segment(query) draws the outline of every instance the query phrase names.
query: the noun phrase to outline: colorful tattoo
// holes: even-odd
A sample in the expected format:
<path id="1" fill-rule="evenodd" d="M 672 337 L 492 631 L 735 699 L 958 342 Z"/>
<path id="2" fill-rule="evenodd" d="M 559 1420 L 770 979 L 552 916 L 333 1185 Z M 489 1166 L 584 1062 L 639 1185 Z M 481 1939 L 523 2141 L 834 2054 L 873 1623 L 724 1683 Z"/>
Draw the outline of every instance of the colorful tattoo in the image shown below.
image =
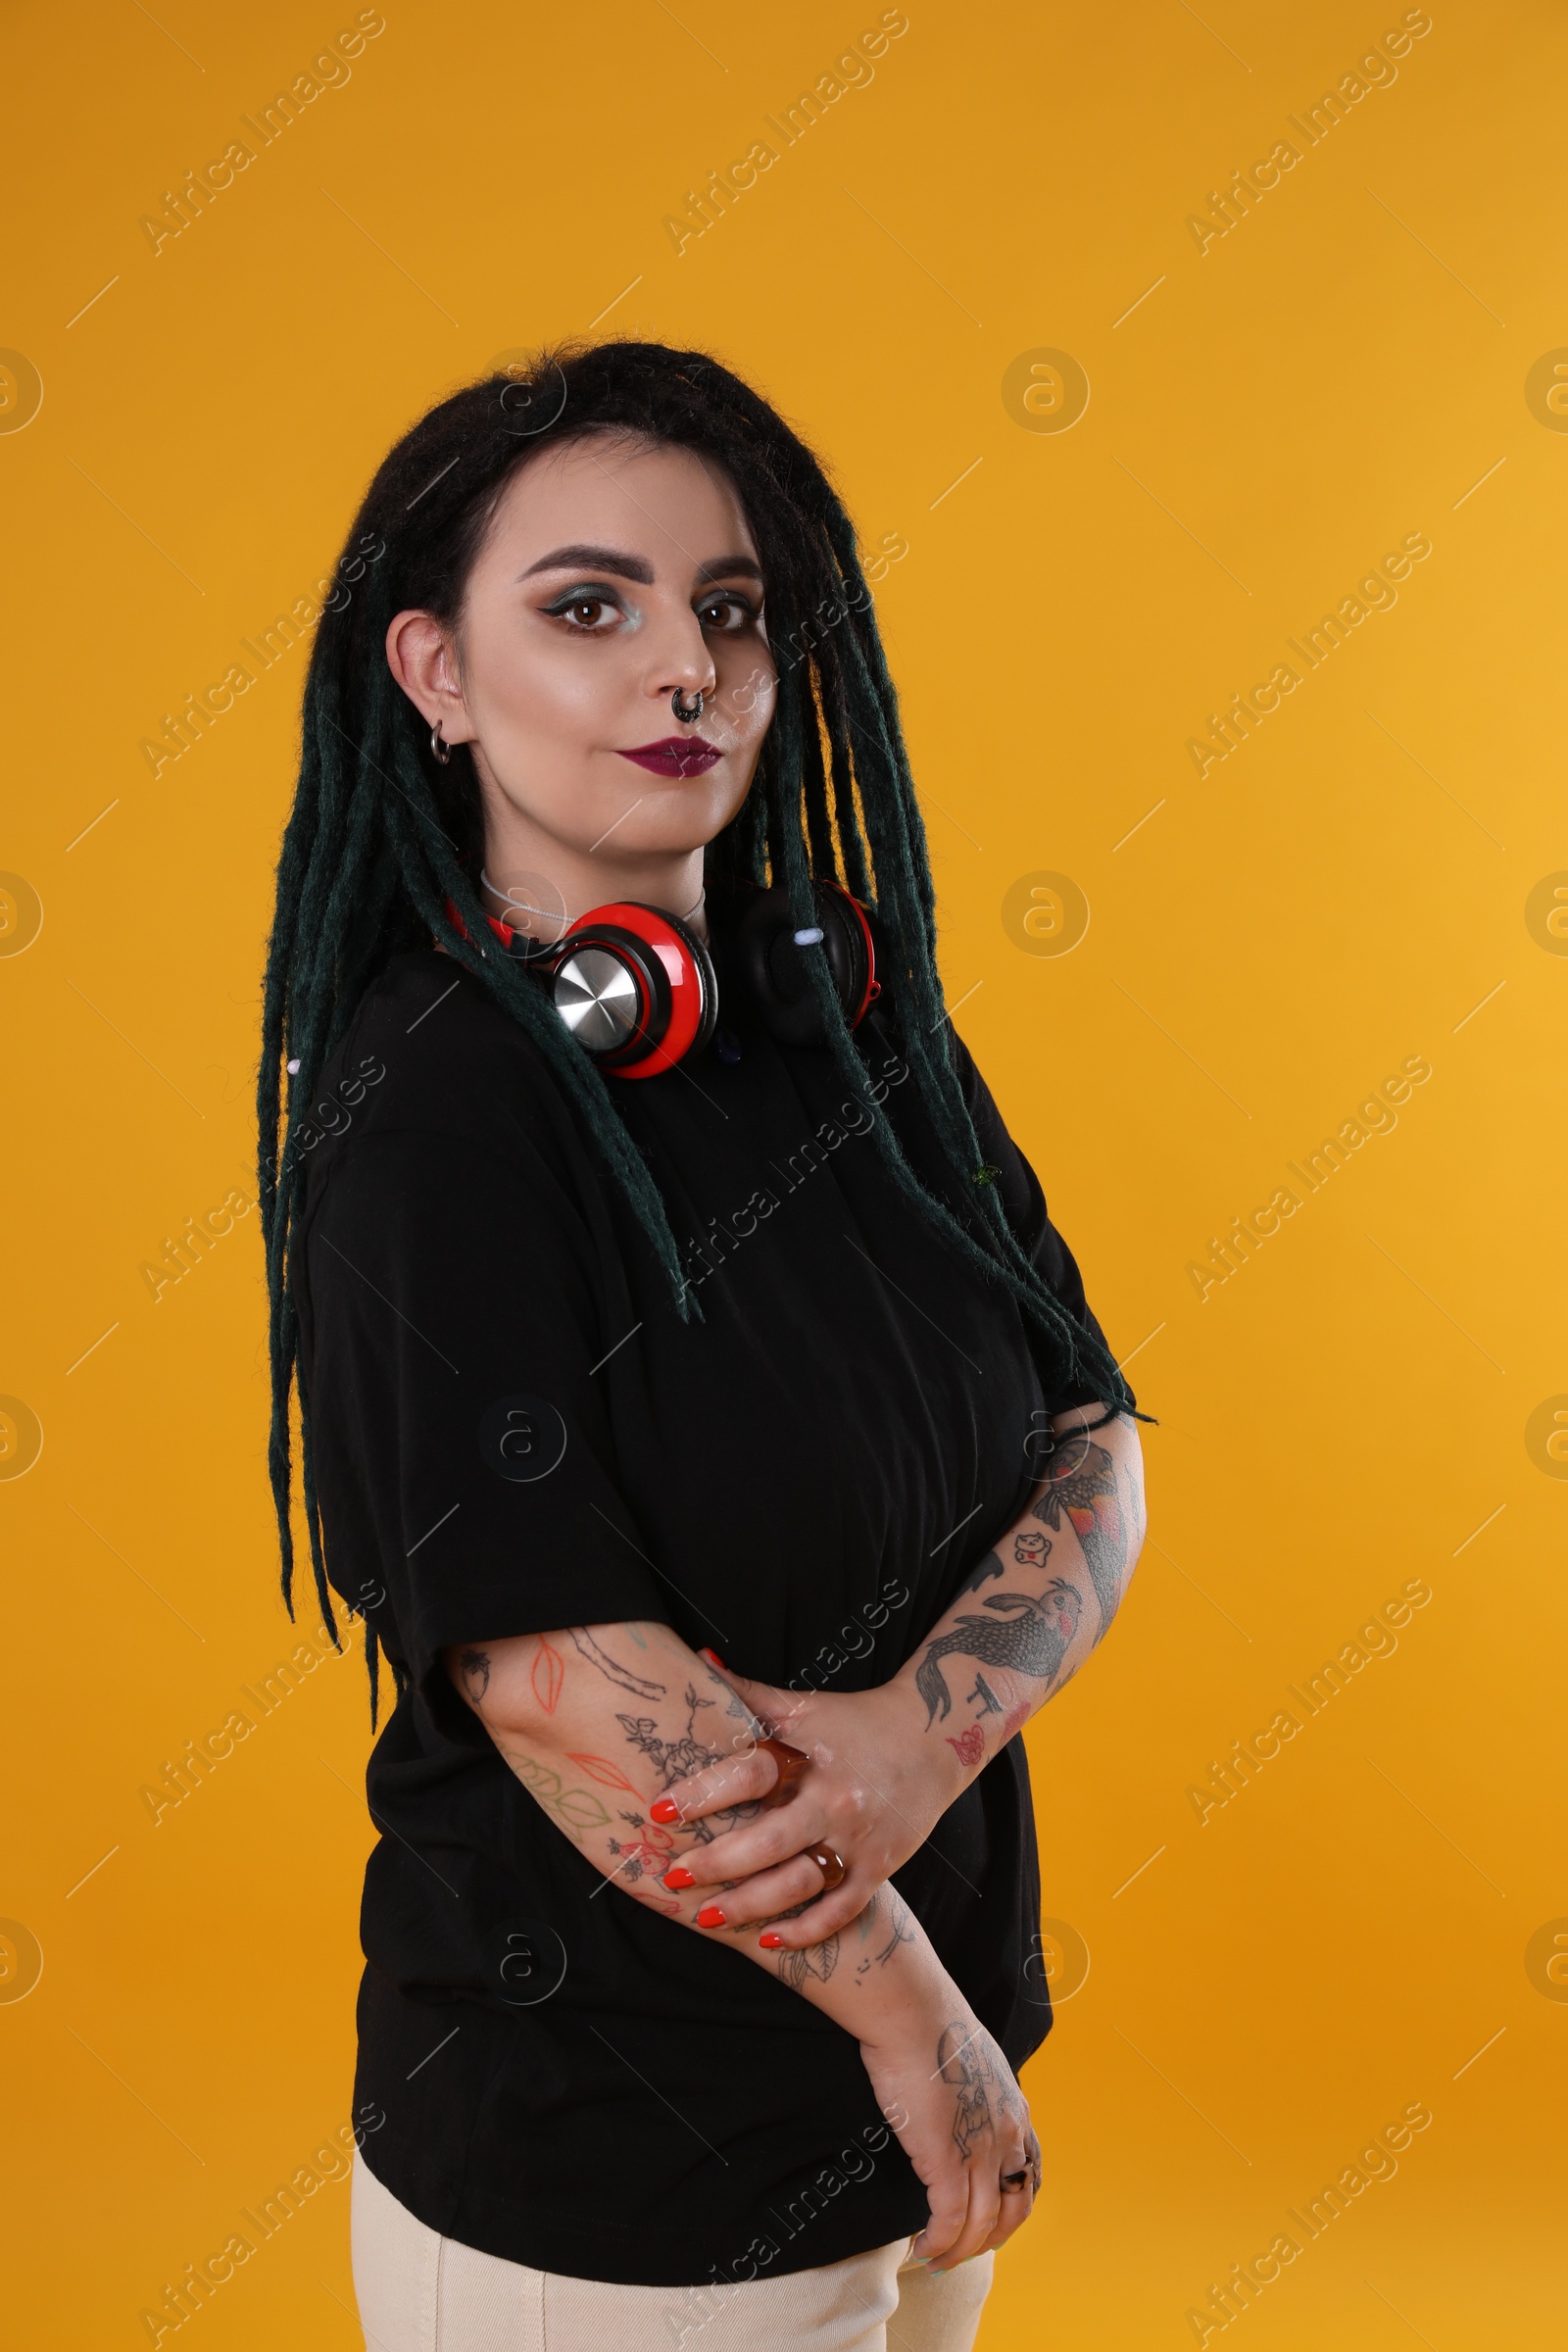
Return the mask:
<path id="1" fill-rule="evenodd" d="M 1033 1505 L 1033 1515 L 1059 1532 L 1064 1515 L 1081 1543 L 1100 1609 L 1100 1626 L 1095 1638 L 1097 1643 L 1107 1628 L 1120 1597 L 1122 1575 L 1127 1556 L 1127 1524 L 1121 1505 L 1113 1459 L 1105 1447 L 1090 1444 L 1080 1464 L 1054 1475 L 1045 1494 Z"/>
<path id="2" fill-rule="evenodd" d="M 498 1740 L 497 1745 L 524 1786 L 546 1809 L 556 1814 L 575 1843 L 581 1843 L 585 1833 L 610 1827 L 611 1815 L 599 1797 L 590 1790 L 567 1788 L 557 1770 L 514 1747 L 502 1745 Z"/>
<path id="3" fill-rule="evenodd" d="M 560 1653 L 545 1636 L 537 1636 L 538 1647 L 530 1668 L 530 1680 L 535 1697 L 546 1714 L 553 1714 L 559 1701 L 564 1679 L 565 1667 Z"/>

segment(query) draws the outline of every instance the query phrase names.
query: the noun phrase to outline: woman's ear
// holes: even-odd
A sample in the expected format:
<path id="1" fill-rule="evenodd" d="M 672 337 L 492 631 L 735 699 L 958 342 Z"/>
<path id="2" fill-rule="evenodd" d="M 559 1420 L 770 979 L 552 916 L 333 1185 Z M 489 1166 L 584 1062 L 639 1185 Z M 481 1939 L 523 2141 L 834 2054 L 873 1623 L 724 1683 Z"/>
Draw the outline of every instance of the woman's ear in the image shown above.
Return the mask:
<path id="1" fill-rule="evenodd" d="M 473 741 L 475 734 L 459 682 L 455 653 L 441 624 L 426 611 L 405 611 L 395 615 L 386 632 L 386 658 L 394 678 L 430 726 L 437 727 L 447 744 Z"/>

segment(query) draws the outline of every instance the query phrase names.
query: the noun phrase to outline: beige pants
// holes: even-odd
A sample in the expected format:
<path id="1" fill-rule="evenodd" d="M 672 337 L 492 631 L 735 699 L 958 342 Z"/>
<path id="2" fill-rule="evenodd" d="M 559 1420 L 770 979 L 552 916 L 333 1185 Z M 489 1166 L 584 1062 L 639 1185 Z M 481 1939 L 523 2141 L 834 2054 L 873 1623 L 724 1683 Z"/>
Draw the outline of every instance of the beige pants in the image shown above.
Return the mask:
<path id="1" fill-rule="evenodd" d="M 356 2152 L 352 2180 L 352 2253 L 355 2288 L 368 2352 L 971 2352 L 995 2262 L 990 2252 L 938 2277 L 908 2263 L 909 2237 L 828 2266 L 718 2289 L 618 2285 L 547 2273 L 473 2249 L 425 2226 L 392 2195 Z"/>

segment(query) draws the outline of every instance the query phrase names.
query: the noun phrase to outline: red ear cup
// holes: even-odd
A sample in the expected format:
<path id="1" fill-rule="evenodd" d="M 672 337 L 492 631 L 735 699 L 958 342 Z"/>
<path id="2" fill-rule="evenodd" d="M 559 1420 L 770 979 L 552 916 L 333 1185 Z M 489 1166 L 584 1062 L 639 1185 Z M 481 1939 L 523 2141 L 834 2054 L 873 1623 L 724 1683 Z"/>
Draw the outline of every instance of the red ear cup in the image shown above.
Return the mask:
<path id="1" fill-rule="evenodd" d="M 791 1044 L 818 1044 L 825 1041 L 820 1006 L 804 960 L 808 953 L 824 953 L 847 1024 L 855 1029 L 881 991 L 875 976 L 874 942 L 865 909 L 854 896 L 835 881 L 818 879 L 811 884 L 817 921 L 803 931 L 796 926 L 787 892 L 782 886 L 759 892 L 740 922 L 737 944 L 742 964 L 770 1033 Z"/>
<path id="2" fill-rule="evenodd" d="M 557 1010 L 578 1041 L 607 1072 L 625 1078 L 645 1078 L 664 1072 L 708 1043 L 717 1018 L 717 980 L 707 948 L 680 918 L 638 902 L 614 902 L 580 917 L 558 944 L 551 985 Z"/>
<path id="3" fill-rule="evenodd" d="M 613 902 L 581 915 L 555 943 L 538 943 L 495 918 L 487 918 L 508 952 L 526 963 L 545 985 L 563 1021 L 585 1052 L 609 1074 L 628 1079 L 660 1075 L 708 1043 L 717 1017 L 717 977 L 706 947 L 682 919 L 639 902 Z"/>

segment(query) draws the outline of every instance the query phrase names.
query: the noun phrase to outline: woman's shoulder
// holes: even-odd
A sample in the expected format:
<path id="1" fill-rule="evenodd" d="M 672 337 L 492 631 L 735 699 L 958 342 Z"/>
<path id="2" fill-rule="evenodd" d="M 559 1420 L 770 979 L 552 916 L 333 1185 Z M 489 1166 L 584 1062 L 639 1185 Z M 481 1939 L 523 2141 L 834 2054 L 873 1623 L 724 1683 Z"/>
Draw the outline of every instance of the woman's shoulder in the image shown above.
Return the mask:
<path id="1" fill-rule="evenodd" d="M 514 1159 L 525 1142 L 525 1159 L 541 1152 L 558 1164 L 579 1160 L 583 1147 L 559 1079 L 536 1041 L 466 969 L 433 948 L 395 953 L 368 983 L 339 1043 L 325 1063 L 302 1117 L 302 1147 L 314 1152 L 318 1141 L 396 1135 L 468 1145 Z"/>

